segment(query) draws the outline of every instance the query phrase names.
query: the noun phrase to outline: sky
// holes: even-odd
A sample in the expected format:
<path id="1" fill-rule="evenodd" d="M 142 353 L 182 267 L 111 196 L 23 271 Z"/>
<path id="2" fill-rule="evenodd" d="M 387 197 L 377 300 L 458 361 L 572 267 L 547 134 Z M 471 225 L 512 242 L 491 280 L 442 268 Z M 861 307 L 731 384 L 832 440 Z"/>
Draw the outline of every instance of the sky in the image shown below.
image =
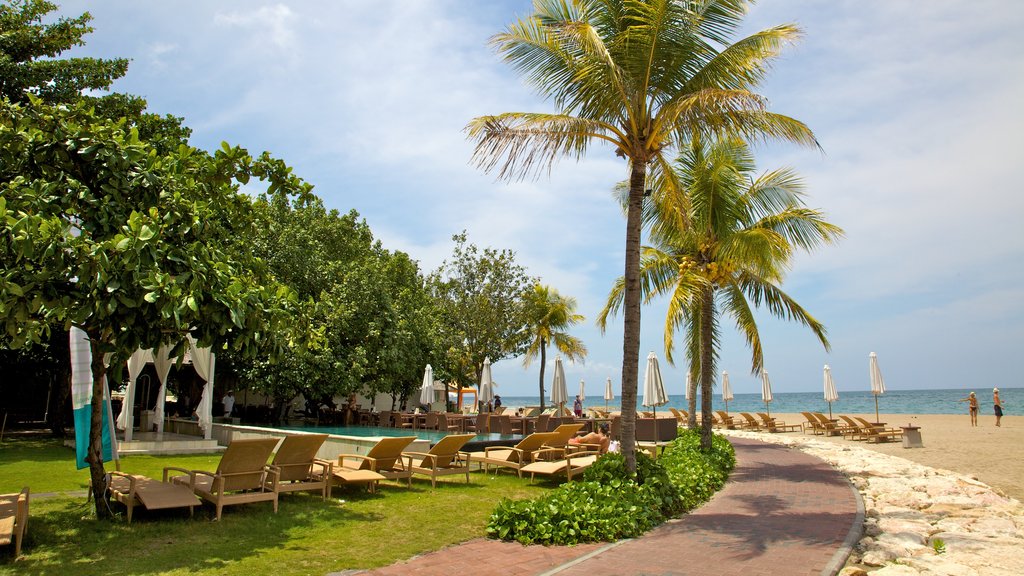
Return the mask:
<path id="1" fill-rule="evenodd" d="M 868 353 L 876 352 L 888 389 L 1024 387 L 1014 362 L 1024 343 L 1024 198 L 1019 170 L 1024 164 L 1024 3 L 991 0 L 927 2 L 764 0 L 751 8 L 742 35 L 783 23 L 798 23 L 804 38 L 785 50 L 760 90 L 774 111 L 802 120 L 815 132 L 821 151 L 775 142 L 756 147 L 759 170 L 793 167 L 806 181 L 809 204 L 846 230 L 844 241 L 798 257 L 782 288 L 826 325 L 832 349 L 827 353 L 809 330 L 760 313 L 757 319 L 774 392 L 821 391 L 823 365 L 830 364 L 838 390 L 868 390 Z M 95 32 L 71 56 L 130 57 L 130 72 L 113 89 L 146 97 L 151 111 L 184 117 L 196 146 L 212 150 L 223 141 L 284 159 L 332 209 L 358 211 L 387 249 L 404 251 L 431 272 L 452 252 L 452 235 L 465 230 L 474 245 L 513 250 L 530 274 L 576 300 L 587 321 L 572 331 L 590 350 L 585 363 L 565 365 L 571 392 L 581 378 L 596 397 L 610 376 L 618 398 L 622 350 L 621 316 L 603 333 L 593 324 L 615 279 L 624 271 L 625 220 L 610 194 L 615 184 L 627 178 L 627 165 L 608 149 L 595 145 L 581 162 L 566 158 L 540 179 L 506 183 L 473 167 L 463 129 L 473 117 L 511 111 L 555 111 L 552 103 L 539 97 L 487 46 L 488 38 L 531 11 L 530 0 L 337 0 L 333 1 L 189 0 L 166 2 L 57 0 L 65 16 L 91 11 Z M 655 302 L 643 308 L 641 359 L 654 350 L 670 394 L 681 394 L 687 366 L 680 350 L 675 367 L 666 364 L 662 340 L 665 302 Z M 760 392 L 760 382 L 751 372 L 750 350 L 725 321 L 719 370 L 727 370 L 735 393 Z M 494 363 L 493 374 L 504 396 L 537 395 L 538 365 L 524 368 L 520 358 Z"/>

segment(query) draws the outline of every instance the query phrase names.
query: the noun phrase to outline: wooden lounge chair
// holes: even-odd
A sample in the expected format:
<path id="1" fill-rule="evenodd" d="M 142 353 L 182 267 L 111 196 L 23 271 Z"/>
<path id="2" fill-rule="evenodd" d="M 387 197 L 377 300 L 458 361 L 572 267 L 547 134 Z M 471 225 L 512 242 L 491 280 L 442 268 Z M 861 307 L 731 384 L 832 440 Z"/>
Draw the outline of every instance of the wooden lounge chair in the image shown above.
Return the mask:
<path id="1" fill-rule="evenodd" d="M 365 455 L 351 454 L 339 454 L 338 462 L 333 475 L 346 481 L 369 481 L 367 480 L 345 480 L 346 476 L 351 479 L 357 477 L 369 477 L 369 475 L 356 475 L 348 474 L 349 471 L 358 470 L 372 471 L 388 479 L 396 480 L 407 479 L 407 485 L 411 487 L 412 470 L 411 465 L 411 457 L 405 457 L 402 453 L 417 437 L 413 436 L 389 437 L 382 438 Z"/>
<path id="2" fill-rule="evenodd" d="M 285 436 L 277 450 L 269 469 L 278 473 L 276 488 L 278 492 L 308 491 L 319 490 L 323 499 L 330 497 L 330 489 L 333 463 L 316 458 L 316 454 L 327 438 L 328 434 L 294 434 Z"/>
<path id="3" fill-rule="evenodd" d="M 903 433 L 902 429 L 896 428 L 886 428 L 883 426 L 879 426 L 869 422 L 865 419 L 860 417 L 853 417 L 861 426 L 861 433 L 864 438 L 871 442 L 879 442 L 898 439 L 902 438 Z"/>
<path id="4" fill-rule="evenodd" d="M 490 465 L 511 468 L 517 471 L 518 475 L 522 476 L 521 468 L 534 461 L 538 452 L 549 442 L 555 438 L 555 432 L 536 432 L 525 437 L 515 446 L 510 448 L 497 446 L 486 447 L 483 452 L 473 452 L 469 454 L 472 461 L 479 462 L 483 470 L 487 473 Z"/>
<path id="5" fill-rule="evenodd" d="M 688 412 L 680 410 L 670 407 L 669 410 L 676 418 L 680 426 L 684 426 L 688 425 Z"/>
<path id="6" fill-rule="evenodd" d="M 574 475 L 578 474 L 598 460 L 600 454 L 595 451 L 583 451 L 567 454 L 560 454 L 558 459 L 550 460 L 537 460 L 526 465 L 521 468 L 521 473 L 529 473 L 532 482 L 536 474 L 553 476 L 565 474 L 568 481 L 572 480 Z"/>
<path id="7" fill-rule="evenodd" d="M 844 438 L 857 439 L 861 439 L 863 433 L 861 424 L 855 421 L 849 416 L 841 415 L 838 417 L 846 423 L 841 429 Z"/>
<path id="8" fill-rule="evenodd" d="M 761 423 L 749 413 L 741 412 L 740 415 L 743 420 L 739 424 L 740 429 L 746 429 L 750 430 L 759 431 L 761 430 Z"/>
<path id="9" fill-rule="evenodd" d="M 735 429 L 737 425 L 733 418 L 724 411 L 719 410 L 715 412 L 719 419 L 719 425 L 727 429 Z"/>
<path id="10" fill-rule="evenodd" d="M 761 420 L 764 425 L 764 428 L 773 433 L 794 431 L 801 430 L 802 426 L 799 424 L 786 425 L 785 422 L 772 417 L 765 413 L 757 413 L 757 415 Z"/>
<path id="11" fill-rule="evenodd" d="M 168 470 L 164 470 L 163 482 L 140 475 L 134 475 L 123 473 L 119 471 L 111 471 L 111 482 L 107 489 L 109 497 L 126 506 L 128 524 L 132 521 L 134 508 L 139 505 L 149 510 L 180 508 L 188 507 L 190 516 L 194 514 L 194 507 L 202 503 L 195 493 L 188 487 L 184 485 L 168 481 Z"/>
<path id="12" fill-rule="evenodd" d="M 14 558 L 20 556 L 23 540 L 27 532 L 29 512 L 29 502 L 30 490 L 27 486 L 18 493 L 4 494 L 0 495 L 0 545 L 14 544 Z"/>
<path id="13" fill-rule="evenodd" d="M 456 474 L 465 474 L 467 484 L 470 480 L 469 475 L 471 458 L 469 454 L 460 450 L 470 440 L 475 437 L 475 434 L 454 434 L 445 436 L 427 452 L 403 452 L 403 457 L 408 456 L 412 457 L 410 466 L 412 473 L 425 475 L 431 478 L 432 488 L 436 488 L 436 477 Z"/>
<path id="14" fill-rule="evenodd" d="M 585 425 L 581 423 L 568 423 L 559 425 L 556 429 L 551 432 L 554 435 L 551 440 L 545 443 L 545 448 L 553 448 L 560 449 L 564 452 L 569 446 L 569 440 L 575 436 Z"/>
<path id="15" fill-rule="evenodd" d="M 812 416 L 818 421 L 820 428 L 826 436 L 837 435 L 841 435 L 847 427 L 846 425 L 840 425 L 837 420 L 832 420 L 821 413 L 811 413 Z"/>
<path id="16" fill-rule="evenodd" d="M 801 415 L 805 418 L 805 422 L 801 423 L 803 432 L 806 433 L 809 431 L 814 435 L 825 434 L 826 431 L 822 424 L 815 415 L 809 412 L 801 412 Z"/>
<path id="17" fill-rule="evenodd" d="M 169 477 L 171 482 L 187 486 L 199 497 L 213 504 L 216 509 L 216 519 L 220 520 L 224 506 L 237 504 L 268 501 L 272 502 L 274 513 L 278 511 L 277 472 L 269 469 L 266 462 L 279 441 L 277 438 L 235 439 L 228 446 L 221 458 L 216 472 L 168 467 L 164 469 L 165 479 L 172 470 L 183 474 Z"/>

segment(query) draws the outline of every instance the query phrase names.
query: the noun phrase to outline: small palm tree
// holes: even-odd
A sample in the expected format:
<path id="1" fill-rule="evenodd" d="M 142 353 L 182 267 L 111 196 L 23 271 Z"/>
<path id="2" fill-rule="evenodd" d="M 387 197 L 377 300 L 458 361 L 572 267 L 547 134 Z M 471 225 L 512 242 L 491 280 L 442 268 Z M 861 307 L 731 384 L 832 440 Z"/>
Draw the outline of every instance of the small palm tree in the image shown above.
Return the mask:
<path id="1" fill-rule="evenodd" d="M 777 138 L 816 146 L 813 134 L 802 122 L 768 111 L 765 99 L 754 91 L 785 44 L 797 39 L 801 31 L 791 24 L 770 28 L 729 44 L 743 22 L 750 0 L 534 0 L 534 15 L 514 23 L 490 41 L 502 56 L 559 109 L 557 113 L 512 112 L 472 119 L 465 131 L 475 143 L 474 161 L 486 171 L 497 170 L 501 178 L 514 179 L 545 172 L 561 156 L 583 157 L 592 144 L 607 144 L 629 163 L 629 186 L 625 249 L 624 286 L 621 449 L 628 468 L 635 471 L 635 423 L 640 342 L 640 294 L 639 276 L 642 204 L 648 174 L 668 171 L 672 150 L 697 133 L 735 133 L 758 139 Z"/>
<path id="2" fill-rule="evenodd" d="M 582 341 L 566 332 L 568 328 L 584 321 L 584 316 L 576 313 L 577 302 L 574 298 L 560 295 L 556 290 L 538 283 L 526 296 L 526 312 L 530 337 L 530 343 L 524 356 L 524 366 L 528 367 L 539 354 L 540 361 L 539 390 L 540 405 L 543 410 L 545 402 L 544 377 L 546 362 L 546 346 L 551 343 L 570 360 L 582 360 L 588 352 Z"/>
<path id="3" fill-rule="evenodd" d="M 702 448 L 711 449 L 711 396 L 719 348 L 719 318 L 723 313 L 731 317 L 752 349 L 752 372 L 758 373 L 763 365 L 763 348 L 752 310 L 764 304 L 773 315 L 805 324 L 828 350 L 829 346 L 824 326 L 779 287 L 797 249 L 809 251 L 822 244 L 829 244 L 842 237 L 842 229 L 825 221 L 821 212 L 804 207 L 801 180 L 789 169 L 775 170 L 754 178 L 755 162 L 749 147 L 739 139 L 723 139 L 709 143 L 697 137 L 679 157 L 670 178 L 675 182 L 665 190 L 665 181 L 652 183 L 655 188 L 666 191 L 645 207 L 645 221 L 650 223 L 652 246 L 644 247 L 641 262 L 641 287 L 646 299 L 668 295 L 669 303 L 664 329 L 665 357 L 672 363 L 675 332 L 684 328 L 686 336 L 686 352 L 702 395 Z M 620 277 L 597 321 L 601 325 L 622 306 L 624 288 Z"/>

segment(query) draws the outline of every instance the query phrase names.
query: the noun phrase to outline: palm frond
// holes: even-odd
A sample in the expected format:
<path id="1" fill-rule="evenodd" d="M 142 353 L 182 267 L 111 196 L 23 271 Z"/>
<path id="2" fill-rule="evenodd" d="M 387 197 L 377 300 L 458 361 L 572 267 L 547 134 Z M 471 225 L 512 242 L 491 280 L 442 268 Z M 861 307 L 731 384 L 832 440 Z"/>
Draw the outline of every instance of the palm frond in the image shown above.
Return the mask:
<path id="1" fill-rule="evenodd" d="M 795 321 L 811 329 L 828 352 L 831 348 L 827 336 L 827 331 L 822 324 L 794 300 L 779 288 L 773 284 L 750 274 L 745 274 L 739 280 L 739 286 L 755 306 L 760 307 L 763 303 L 773 316 L 791 321 Z"/>

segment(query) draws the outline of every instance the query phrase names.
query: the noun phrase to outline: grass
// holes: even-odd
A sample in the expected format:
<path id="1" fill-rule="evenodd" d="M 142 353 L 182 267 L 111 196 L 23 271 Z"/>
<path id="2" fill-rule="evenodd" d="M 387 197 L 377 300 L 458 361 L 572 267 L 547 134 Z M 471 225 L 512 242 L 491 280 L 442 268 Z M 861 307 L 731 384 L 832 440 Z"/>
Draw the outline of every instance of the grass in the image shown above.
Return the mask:
<path id="1" fill-rule="evenodd" d="M 431 489 L 428 480 L 414 480 L 412 489 L 392 482 L 383 483 L 375 495 L 358 488 L 335 488 L 333 498 L 326 502 L 311 494 L 286 494 L 281 497 L 279 514 L 273 514 L 269 502 L 227 507 L 221 522 L 212 522 L 212 507 L 197 508 L 195 519 L 182 510 L 152 512 L 137 508 L 131 526 L 123 520 L 123 507 L 113 505 L 119 517 L 112 521 L 96 520 L 92 503 L 70 493 L 87 489 L 88 470 L 75 471 L 74 452 L 53 439 L 5 439 L 0 448 L 0 493 L 13 492 L 28 484 L 34 495 L 52 491 L 57 496 L 32 499 L 28 538 L 21 559 L 13 561 L 10 547 L 0 548 L 0 576 L 13 575 L 206 574 L 246 575 L 272 573 L 276 576 L 326 573 L 348 569 L 381 567 L 412 556 L 485 535 L 485 523 L 500 498 L 532 498 L 552 488 L 553 484 L 533 483 L 507 472 L 494 475 L 474 472 L 468 485 L 457 475 Z M 120 469 L 159 478 L 165 465 L 215 470 L 220 455 L 198 455 L 159 457 L 137 455 L 124 457 Z"/>

